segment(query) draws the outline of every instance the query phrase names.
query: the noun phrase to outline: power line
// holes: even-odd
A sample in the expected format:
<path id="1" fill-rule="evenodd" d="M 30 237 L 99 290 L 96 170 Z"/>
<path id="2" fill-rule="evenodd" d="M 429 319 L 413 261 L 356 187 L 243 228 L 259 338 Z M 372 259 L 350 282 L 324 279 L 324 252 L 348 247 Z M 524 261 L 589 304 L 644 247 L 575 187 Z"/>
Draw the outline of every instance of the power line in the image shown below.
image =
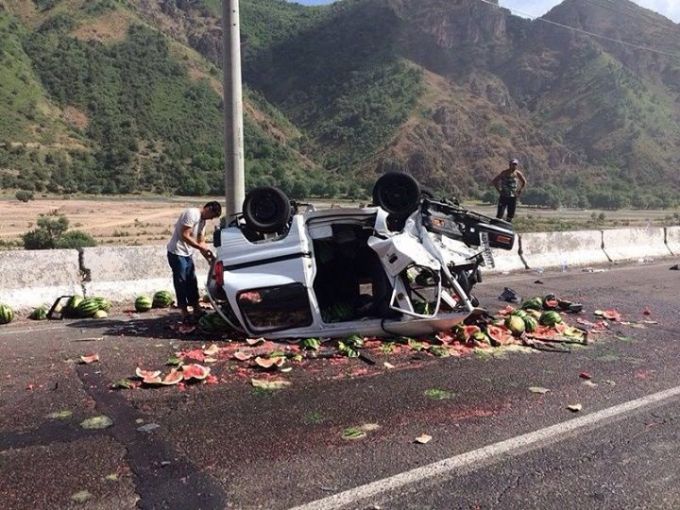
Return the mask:
<path id="1" fill-rule="evenodd" d="M 668 52 L 646 46 L 639 45 L 622 40 L 595 33 L 547 19 L 541 16 L 537 17 L 525 12 L 515 9 L 509 9 L 523 16 L 530 18 L 534 21 L 539 21 L 573 31 L 585 35 L 616 43 L 637 49 L 648 51 L 666 56 L 680 59 L 680 54 Z M 481 2 L 492 6 L 501 10 L 501 6 L 488 0 L 478 0 Z"/>

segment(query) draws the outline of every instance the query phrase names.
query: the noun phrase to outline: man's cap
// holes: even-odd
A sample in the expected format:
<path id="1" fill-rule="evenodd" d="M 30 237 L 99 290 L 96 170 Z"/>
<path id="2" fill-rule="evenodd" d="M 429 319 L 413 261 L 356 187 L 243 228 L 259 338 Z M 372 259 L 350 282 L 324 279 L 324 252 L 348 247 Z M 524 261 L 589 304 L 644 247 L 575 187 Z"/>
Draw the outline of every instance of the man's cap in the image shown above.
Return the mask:
<path id="1" fill-rule="evenodd" d="M 516 159 L 510 159 L 509 162 L 510 165 L 515 164 L 515 165 L 519 165 L 519 161 Z"/>

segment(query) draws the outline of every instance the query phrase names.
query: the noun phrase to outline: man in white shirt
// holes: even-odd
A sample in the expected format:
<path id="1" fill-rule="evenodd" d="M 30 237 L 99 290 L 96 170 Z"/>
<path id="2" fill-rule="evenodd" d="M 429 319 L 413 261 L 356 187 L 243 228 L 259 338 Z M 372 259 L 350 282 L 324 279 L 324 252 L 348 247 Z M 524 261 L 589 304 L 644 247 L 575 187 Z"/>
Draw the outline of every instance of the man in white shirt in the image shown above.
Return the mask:
<path id="1" fill-rule="evenodd" d="M 206 259 L 210 260 L 214 256 L 204 240 L 205 221 L 221 216 L 221 206 L 216 200 L 206 204 L 202 209 L 196 208 L 189 208 L 183 211 L 176 223 L 172 237 L 167 246 L 169 263 L 173 273 L 173 279 L 178 305 L 182 312 L 182 317 L 186 320 L 190 317 L 189 306 L 192 306 L 195 318 L 200 315 L 199 295 L 193 256 L 195 250 L 199 250 Z"/>

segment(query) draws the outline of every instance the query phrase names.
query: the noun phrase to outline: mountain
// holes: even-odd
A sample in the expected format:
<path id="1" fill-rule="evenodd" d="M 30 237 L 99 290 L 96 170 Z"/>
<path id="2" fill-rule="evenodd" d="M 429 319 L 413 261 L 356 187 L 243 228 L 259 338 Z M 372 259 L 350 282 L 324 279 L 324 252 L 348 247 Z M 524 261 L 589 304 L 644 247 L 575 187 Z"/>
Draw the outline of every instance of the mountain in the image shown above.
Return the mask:
<path id="1" fill-rule="evenodd" d="M 0 56 L 3 64 L 0 74 L 0 186 L 7 188 L 21 188 L 55 192 L 126 193 L 145 191 L 196 195 L 223 193 L 221 70 L 189 45 L 199 46 L 204 39 L 193 39 L 184 25 L 201 26 L 202 34 L 214 36 L 219 24 L 208 7 L 189 21 L 183 20 L 178 5 L 189 5 L 195 2 L 130 2 L 115 0 L 5 0 L 0 3 Z M 307 195 L 312 187 L 324 195 L 329 185 L 319 166 L 304 151 L 305 136 L 255 90 L 245 89 L 245 124 L 248 185 L 283 183 L 289 192 Z"/>
<path id="2" fill-rule="evenodd" d="M 526 20 L 481 0 L 342 0 L 331 5 L 310 7 L 279 0 L 241 0 L 244 75 L 247 91 L 247 172 L 249 185 L 276 183 L 293 195 L 364 195 L 378 173 L 388 170 L 408 170 L 433 190 L 470 197 L 489 197 L 489 180 L 506 166 L 508 157 L 519 157 L 531 184 L 524 201 L 532 204 L 605 207 L 656 207 L 677 205 L 680 194 L 680 26 L 627 0 L 566 0 L 544 16 L 550 22 Z M 50 186 L 53 190 L 87 189 L 109 192 L 141 190 L 200 193 L 221 191 L 221 121 L 219 92 L 221 41 L 220 0 L 34 0 L 0 0 L 4 60 L 12 64 L 0 71 L 0 93 L 12 101 L 0 103 L 0 140 L 7 140 L 4 153 L 0 147 L 0 179 L 3 186 Z"/>

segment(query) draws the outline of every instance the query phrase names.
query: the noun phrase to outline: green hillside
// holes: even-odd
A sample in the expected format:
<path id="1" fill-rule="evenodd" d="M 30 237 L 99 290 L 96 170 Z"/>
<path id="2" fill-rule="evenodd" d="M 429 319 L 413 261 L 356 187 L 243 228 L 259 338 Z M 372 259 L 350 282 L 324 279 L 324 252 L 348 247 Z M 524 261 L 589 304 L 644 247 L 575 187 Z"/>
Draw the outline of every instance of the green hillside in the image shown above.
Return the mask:
<path id="1" fill-rule="evenodd" d="M 675 207 L 680 201 L 680 58 L 680 35 L 675 24 L 626 0 L 566 0 L 546 15 L 556 23 L 603 35 L 604 39 L 512 16 L 509 10 L 472 0 L 344 0 L 322 7 L 306 7 L 283 0 L 240 0 L 246 107 L 246 166 L 248 186 L 275 184 L 294 196 L 365 196 L 376 174 L 388 170 L 406 170 L 437 192 L 492 200 L 489 180 L 506 166 L 508 157 L 518 157 L 531 185 L 522 200 L 533 205 L 609 208 L 624 207 Z M 221 0 L 35 0 L 0 0 L 3 66 L 0 70 L 0 182 L 3 187 L 60 192 L 201 194 L 222 192 L 221 36 Z M 656 53 L 612 42 L 618 39 L 661 50 Z"/>
<path id="2" fill-rule="evenodd" d="M 2 90 L 15 97 L 9 108 L 13 116 L 3 116 L 0 130 L 10 143 L 0 150 L 0 168 L 4 167 L 3 186 L 60 192 L 117 193 L 153 192 L 197 195 L 223 193 L 222 125 L 221 98 L 215 90 L 214 67 L 205 62 L 190 62 L 190 50 L 179 58 L 172 41 L 116 2 L 85 3 L 81 10 L 72 11 L 72 2 L 51 1 L 39 4 L 35 18 L 23 22 L 4 13 L 3 29 L 11 30 L 11 44 L 4 52 L 12 63 L 3 69 Z M 250 186 L 277 181 L 289 192 L 307 194 L 311 188 L 324 195 L 327 186 L 317 167 L 299 153 L 295 134 L 277 141 L 267 130 L 291 133 L 280 113 L 281 127 L 273 117 L 278 111 L 256 94 L 245 95 L 258 98 L 249 104 L 250 115 L 245 120 L 247 167 Z M 82 146 L 45 148 L 18 144 L 36 140 L 29 131 L 30 121 L 40 122 L 37 106 L 40 101 L 49 102 L 55 112 L 74 111 L 80 115 L 81 125 L 63 126 L 74 140 L 82 140 Z M 119 12 L 128 23 L 120 37 L 110 37 L 103 41 L 86 40 L 78 36 L 89 26 L 99 26 L 113 11 Z M 213 73 L 198 79 L 188 72 L 197 68 L 209 69 Z M 52 124 L 64 124 L 52 118 Z M 16 126 L 23 128 L 20 136 Z"/>

